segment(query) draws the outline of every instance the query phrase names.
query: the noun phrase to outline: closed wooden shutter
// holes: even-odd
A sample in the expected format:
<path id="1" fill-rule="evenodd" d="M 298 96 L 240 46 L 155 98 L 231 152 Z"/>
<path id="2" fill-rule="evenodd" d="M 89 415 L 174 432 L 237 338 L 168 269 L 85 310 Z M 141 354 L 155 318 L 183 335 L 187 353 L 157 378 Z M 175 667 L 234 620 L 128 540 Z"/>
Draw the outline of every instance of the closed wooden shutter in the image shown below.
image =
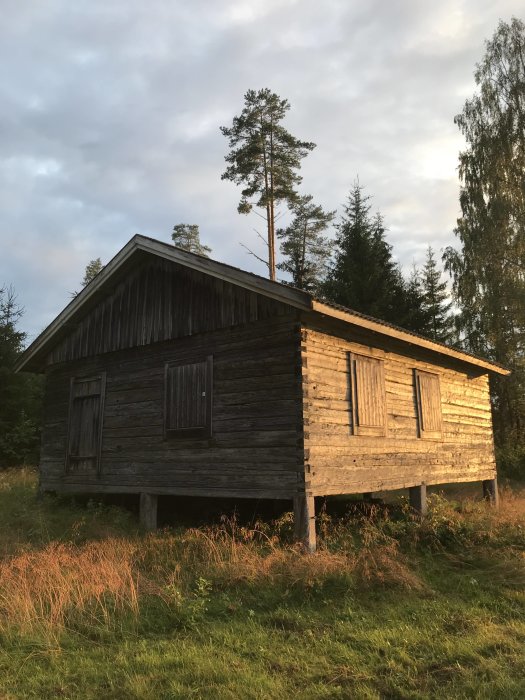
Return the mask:
<path id="1" fill-rule="evenodd" d="M 83 378 L 75 377 L 71 379 L 67 449 L 66 460 L 66 473 L 100 473 L 100 463 L 104 400 L 105 392 L 105 374 Z"/>
<path id="2" fill-rule="evenodd" d="M 386 430 L 386 406 L 383 365 L 383 361 L 375 358 L 353 354 L 350 354 L 352 396 L 352 426 L 354 434 L 373 435 L 384 435 Z"/>
<path id="3" fill-rule="evenodd" d="M 165 437 L 171 437 L 180 436 L 195 437 L 211 435 L 212 387 L 212 357 L 208 356 L 207 360 L 185 364 L 171 363 L 166 364 L 165 397 Z"/>
<path id="4" fill-rule="evenodd" d="M 418 413 L 418 428 L 420 437 L 436 438 L 441 438 L 442 430 L 442 423 L 441 400 L 439 375 L 423 371 L 415 370 L 414 374 L 415 378 Z"/>

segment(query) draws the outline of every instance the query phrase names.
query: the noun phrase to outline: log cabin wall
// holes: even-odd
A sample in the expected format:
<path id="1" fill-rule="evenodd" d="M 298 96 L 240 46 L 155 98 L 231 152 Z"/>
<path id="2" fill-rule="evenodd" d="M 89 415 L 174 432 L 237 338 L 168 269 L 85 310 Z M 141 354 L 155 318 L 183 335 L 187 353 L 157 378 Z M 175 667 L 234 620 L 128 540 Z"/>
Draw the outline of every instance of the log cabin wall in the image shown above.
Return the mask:
<path id="1" fill-rule="evenodd" d="M 307 488 L 316 495 L 369 492 L 409 487 L 423 483 L 431 484 L 492 479 L 496 475 L 493 442 L 488 377 L 486 373 L 473 372 L 474 368 L 448 361 L 417 349 L 408 350 L 395 342 L 357 328 L 351 330 L 312 318 L 308 319 L 303 315 L 302 344 L 304 435 L 305 463 Z M 380 420 L 381 410 L 371 411 L 367 402 L 360 409 L 363 426 L 357 425 L 353 405 L 357 402 L 356 391 L 373 388 L 373 381 L 383 382 L 384 392 L 378 399 L 384 403 L 384 423 Z M 361 369 L 361 387 L 355 377 L 356 365 L 351 358 L 377 359 L 377 370 Z M 418 386 L 423 395 L 418 397 Z"/>
<path id="2" fill-rule="evenodd" d="M 81 492 L 133 492 L 166 493 L 211 496 L 292 498 L 304 480 L 301 415 L 301 375 L 299 357 L 300 328 L 296 312 L 172 340 L 48 366 L 41 462 L 41 489 Z M 166 434 L 166 366 L 211 362 L 212 413 L 211 434 Z M 69 469 L 65 458 L 74 441 L 68 434 L 71 430 L 71 403 L 88 393 L 83 387 L 99 387 L 105 382 L 100 459 L 69 460 Z M 63 348 L 80 347 L 66 343 Z M 93 403 L 93 391 L 87 400 Z"/>

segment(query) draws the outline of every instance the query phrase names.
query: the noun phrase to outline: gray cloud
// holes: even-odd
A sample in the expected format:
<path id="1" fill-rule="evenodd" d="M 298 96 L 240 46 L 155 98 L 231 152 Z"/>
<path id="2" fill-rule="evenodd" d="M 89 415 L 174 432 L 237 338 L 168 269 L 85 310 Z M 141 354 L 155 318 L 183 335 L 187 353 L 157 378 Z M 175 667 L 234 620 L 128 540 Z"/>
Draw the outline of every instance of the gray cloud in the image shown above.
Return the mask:
<path id="1" fill-rule="evenodd" d="M 384 215 L 397 256 L 405 266 L 421 261 L 428 243 L 439 249 L 453 241 L 452 231 L 458 212 L 457 155 L 462 143 L 452 119 L 474 88 L 472 72 L 499 20 L 522 12 L 522 1 L 447 0 L 435 6 L 413 0 L 359 2 L 298 0 L 254 0 L 250 2 L 181 2 L 114 0 L 110 3 L 58 0 L 19 2 L 4 0 L 0 36 L 0 236 L 1 242 L 0 283 L 13 283 L 26 310 L 23 325 L 33 336 L 61 310 L 71 291 L 78 288 L 87 261 L 99 255 L 106 262 L 136 231 L 168 240 L 174 222 L 199 222 L 204 241 L 212 246 L 215 257 L 262 273 L 264 269 L 238 245 L 240 241 L 254 247 L 258 217 L 240 217 L 235 210 L 240 192 L 230 183 L 221 182 L 227 143 L 218 130 L 242 109 L 242 96 L 248 88 L 270 87 L 293 104 L 287 121 L 290 131 L 319 145 L 303 164 L 303 188 L 330 209 L 340 209 L 357 174 Z"/>

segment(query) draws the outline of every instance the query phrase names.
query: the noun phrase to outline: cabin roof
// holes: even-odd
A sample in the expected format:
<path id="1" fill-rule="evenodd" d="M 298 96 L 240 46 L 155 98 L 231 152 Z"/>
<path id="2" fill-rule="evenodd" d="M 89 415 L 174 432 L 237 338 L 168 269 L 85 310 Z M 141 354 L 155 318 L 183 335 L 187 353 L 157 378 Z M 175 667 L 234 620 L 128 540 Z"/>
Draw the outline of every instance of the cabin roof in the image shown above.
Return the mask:
<path id="1" fill-rule="evenodd" d="M 45 356 L 51 349 L 71 328 L 74 323 L 82 317 L 87 310 L 96 304 L 104 294 L 127 269 L 138 254 L 152 254 L 234 284 L 302 310 L 339 320 L 403 342 L 413 346 L 421 347 L 434 352 L 498 374 L 508 375 L 511 371 L 498 364 L 424 337 L 395 325 L 366 315 L 337 304 L 316 297 L 309 293 L 218 261 L 180 249 L 170 244 L 137 234 L 125 245 L 97 275 L 63 310 L 45 330 L 35 339 L 18 360 L 16 371 L 39 371 L 42 367 Z"/>

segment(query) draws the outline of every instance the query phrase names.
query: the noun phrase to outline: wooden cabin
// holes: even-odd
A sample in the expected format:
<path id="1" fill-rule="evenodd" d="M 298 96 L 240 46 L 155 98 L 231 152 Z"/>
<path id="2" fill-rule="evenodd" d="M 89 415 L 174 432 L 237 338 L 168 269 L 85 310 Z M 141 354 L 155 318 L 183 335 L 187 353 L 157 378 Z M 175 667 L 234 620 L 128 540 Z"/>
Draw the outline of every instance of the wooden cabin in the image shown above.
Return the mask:
<path id="1" fill-rule="evenodd" d="M 137 234 L 24 352 L 17 369 L 47 374 L 40 468 L 40 486 L 43 491 L 82 493 L 140 493 L 142 521 L 152 528 L 156 522 L 156 500 L 162 494 L 283 499 L 293 500 L 297 532 L 311 550 L 315 548 L 314 496 L 369 493 L 409 487 L 412 504 L 424 511 L 426 485 L 483 480 L 486 495 L 497 498 L 488 375 L 509 373 L 500 366 L 361 314 L 318 300 L 309 294 Z"/>

